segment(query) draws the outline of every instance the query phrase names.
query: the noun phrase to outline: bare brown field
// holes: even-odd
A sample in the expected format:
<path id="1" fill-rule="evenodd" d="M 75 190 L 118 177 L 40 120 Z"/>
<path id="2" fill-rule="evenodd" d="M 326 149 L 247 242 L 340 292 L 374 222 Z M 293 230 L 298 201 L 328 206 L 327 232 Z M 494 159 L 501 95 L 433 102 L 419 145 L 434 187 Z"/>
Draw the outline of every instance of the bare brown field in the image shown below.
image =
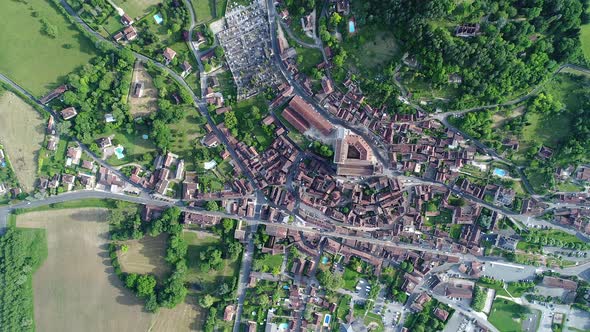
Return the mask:
<path id="1" fill-rule="evenodd" d="M 43 141 L 45 128 L 42 116 L 32 107 L 12 92 L 6 91 L 0 93 L 0 143 L 2 143 L 9 157 L 19 182 L 25 191 L 30 191 L 33 189 L 37 170 L 37 155 Z"/>
<path id="2" fill-rule="evenodd" d="M 154 323 L 150 329 L 150 332 L 164 332 L 173 331 L 177 332 L 194 331 L 202 331 L 203 324 L 206 318 L 206 314 L 197 304 L 197 298 L 193 295 L 187 295 L 185 302 L 172 309 L 161 308 L 155 316 Z"/>
<path id="3" fill-rule="evenodd" d="M 130 240 L 121 243 L 128 246 L 127 252 L 123 253 L 120 250 L 118 254 L 121 268 L 124 272 L 143 274 L 149 273 L 153 274 L 160 280 L 164 280 L 170 271 L 169 265 L 165 260 L 168 234 L 161 234 L 155 237 L 147 235 L 139 240 Z"/>
<path id="4" fill-rule="evenodd" d="M 134 71 L 132 77 L 132 82 L 128 100 L 130 105 L 130 111 L 133 116 L 145 116 L 157 110 L 157 100 L 158 92 L 154 85 L 151 77 L 147 72 L 143 64 L 139 61 L 137 61 L 134 67 Z M 133 97 L 133 90 L 136 82 L 143 83 L 143 92 L 140 98 Z"/>
<path id="5" fill-rule="evenodd" d="M 29 213 L 17 216 L 17 226 L 22 227 L 47 229 L 48 257 L 33 277 L 35 317 L 37 331 L 148 331 L 153 315 L 143 311 L 143 303 L 124 287 L 111 266 L 108 251 L 108 223 L 106 222 L 108 210 L 92 208 L 88 209 L 56 210 Z"/>

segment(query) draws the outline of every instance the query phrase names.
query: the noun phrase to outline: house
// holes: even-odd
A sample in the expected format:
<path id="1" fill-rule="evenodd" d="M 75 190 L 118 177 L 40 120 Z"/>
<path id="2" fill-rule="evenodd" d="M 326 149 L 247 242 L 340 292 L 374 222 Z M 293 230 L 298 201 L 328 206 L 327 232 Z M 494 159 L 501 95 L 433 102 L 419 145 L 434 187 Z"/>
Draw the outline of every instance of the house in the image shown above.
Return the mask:
<path id="1" fill-rule="evenodd" d="M 547 287 L 554 288 L 561 288 L 570 291 L 576 291 L 578 284 L 574 281 L 567 279 L 556 277 L 548 276 L 544 276 L 543 279 L 542 284 Z"/>
<path id="2" fill-rule="evenodd" d="M 223 320 L 226 321 L 232 321 L 234 317 L 235 311 L 235 306 L 233 305 L 227 305 L 224 311 Z"/>
<path id="3" fill-rule="evenodd" d="M 82 160 L 82 164 L 81 167 L 85 169 L 92 170 L 94 167 L 94 163 L 91 161 L 84 160 L 83 162 Z"/>
<path id="4" fill-rule="evenodd" d="M 112 141 L 110 137 L 105 137 L 98 139 L 97 142 L 100 148 L 103 149 L 112 146 Z"/>
<path id="5" fill-rule="evenodd" d="M 109 113 L 107 114 L 105 114 L 105 122 L 107 123 L 111 123 L 116 121 L 116 120 L 113 115 L 114 114 Z"/>
<path id="6" fill-rule="evenodd" d="M 186 61 L 184 61 L 181 65 L 183 72 L 181 73 L 182 77 L 187 77 L 185 76 L 189 75 L 192 70 L 192 67 L 190 63 Z"/>
<path id="7" fill-rule="evenodd" d="M 68 90 L 68 86 L 66 85 L 61 85 L 40 99 L 40 103 L 45 105 L 54 99 L 60 96 Z"/>
<path id="8" fill-rule="evenodd" d="M 69 120 L 76 116 L 78 114 L 75 108 L 73 107 L 67 107 L 60 112 L 61 115 L 64 120 Z"/>
<path id="9" fill-rule="evenodd" d="M 206 39 L 203 33 L 199 31 L 197 31 L 196 34 L 196 38 L 197 46 L 206 41 Z"/>
<path id="10" fill-rule="evenodd" d="M 49 138 L 47 144 L 47 149 L 50 151 L 55 151 L 57 150 L 58 142 L 58 138 L 55 136 L 49 136 Z"/>
<path id="11" fill-rule="evenodd" d="M 176 57 L 176 52 L 170 48 L 167 47 L 164 51 L 163 54 L 163 55 L 167 65 L 168 64 Z"/>
<path id="12" fill-rule="evenodd" d="M 76 177 L 74 175 L 68 174 L 63 174 L 62 177 L 62 182 L 66 189 L 68 191 L 72 190 L 72 189 L 74 186 Z"/>
<path id="13" fill-rule="evenodd" d="M 541 159 L 546 160 L 551 158 L 553 154 L 553 150 L 545 146 L 542 146 L 537 154 Z"/>
<path id="14" fill-rule="evenodd" d="M 459 75 L 455 73 L 453 73 L 448 76 L 448 83 L 453 84 L 461 84 L 462 82 L 462 77 Z"/>
<path id="15" fill-rule="evenodd" d="M 321 81 L 322 88 L 324 93 L 327 95 L 333 92 L 334 90 L 331 80 L 325 76 L 324 76 Z"/>
<path id="16" fill-rule="evenodd" d="M 113 39 L 117 42 L 121 41 L 124 37 L 124 35 L 123 31 L 121 31 L 117 32 L 114 36 L 113 34 Z"/>
<path id="17" fill-rule="evenodd" d="M 137 33 L 136 29 L 132 26 L 127 26 L 129 27 L 124 28 L 122 32 L 123 32 L 127 41 L 131 41 L 137 38 Z"/>
<path id="18" fill-rule="evenodd" d="M 134 23 L 134 20 L 127 14 L 123 14 L 121 17 L 121 23 L 126 26 L 129 26 Z"/>
<path id="19" fill-rule="evenodd" d="M 133 91 L 133 97 L 137 98 L 141 98 L 142 97 L 143 89 L 143 83 L 141 82 L 137 82 L 134 84 Z"/>
<path id="20" fill-rule="evenodd" d="M 466 285 L 448 285 L 445 290 L 445 295 L 450 298 L 455 299 L 471 299 L 473 291 L 472 288 Z"/>
<path id="21" fill-rule="evenodd" d="M 80 159 L 82 155 L 82 151 L 80 147 L 76 147 L 72 146 L 68 148 L 67 153 L 67 157 L 68 159 L 70 164 L 78 165 L 80 161 Z"/>
<path id="22" fill-rule="evenodd" d="M 443 322 L 447 322 L 446 321 L 449 315 L 449 312 L 445 310 L 441 309 L 437 307 L 434 311 L 433 314 Z"/>
<path id="23" fill-rule="evenodd" d="M 455 35 L 459 37 L 467 38 L 468 37 L 473 37 L 480 33 L 480 25 L 476 23 L 472 24 L 470 23 L 468 24 L 464 24 L 456 27 L 455 31 Z"/>

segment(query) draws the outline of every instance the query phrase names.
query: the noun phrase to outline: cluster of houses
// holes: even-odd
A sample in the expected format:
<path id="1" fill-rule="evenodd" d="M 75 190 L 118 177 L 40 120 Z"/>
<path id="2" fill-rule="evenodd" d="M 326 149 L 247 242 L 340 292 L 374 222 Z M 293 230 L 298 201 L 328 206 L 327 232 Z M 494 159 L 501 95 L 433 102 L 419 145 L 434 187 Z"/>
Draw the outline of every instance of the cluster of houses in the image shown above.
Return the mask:
<path id="1" fill-rule="evenodd" d="M 129 42 L 137 38 L 138 34 L 137 31 L 133 25 L 134 21 L 128 14 L 123 14 L 120 21 L 124 26 L 124 28 L 113 36 L 113 39 L 117 42 L 123 41 Z"/>

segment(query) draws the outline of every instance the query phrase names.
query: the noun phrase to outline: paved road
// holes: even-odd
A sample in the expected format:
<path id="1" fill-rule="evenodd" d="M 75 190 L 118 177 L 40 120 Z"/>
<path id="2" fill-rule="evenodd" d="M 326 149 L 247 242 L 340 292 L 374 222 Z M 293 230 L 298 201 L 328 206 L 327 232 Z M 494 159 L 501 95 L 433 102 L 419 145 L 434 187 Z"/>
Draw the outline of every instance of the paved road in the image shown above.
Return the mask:
<path id="1" fill-rule="evenodd" d="M 257 225 L 253 225 L 247 232 L 246 236 L 247 242 L 242 261 L 240 272 L 238 279 L 238 286 L 237 291 L 238 299 L 233 330 L 233 332 L 238 332 L 240 327 L 241 322 L 241 318 L 243 311 L 243 305 L 245 300 L 247 287 L 249 281 L 251 270 L 254 253 L 254 245 L 253 236 L 257 230 Z"/>

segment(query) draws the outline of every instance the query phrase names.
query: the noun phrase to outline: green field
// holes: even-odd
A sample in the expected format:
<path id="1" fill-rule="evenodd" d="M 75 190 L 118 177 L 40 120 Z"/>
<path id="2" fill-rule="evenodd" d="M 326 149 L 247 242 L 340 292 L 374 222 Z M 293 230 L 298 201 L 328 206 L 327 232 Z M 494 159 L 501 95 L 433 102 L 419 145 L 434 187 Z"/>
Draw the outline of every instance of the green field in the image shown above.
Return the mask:
<path id="1" fill-rule="evenodd" d="M 0 12 L 3 18 L 0 22 L 0 45 L 4 46 L 0 50 L 0 72 L 6 75 L 36 96 L 41 96 L 64 81 L 65 76 L 77 68 L 89 62 L 95 53 L 95 49 L 91 41 L 85 38 L 49 1 L 41 0 L 28 0 L 27 4 L 11 1 L 0 1 Z M 43 33 L 41 19 L 45 20 L 57 29 L 57 38 L 52 38 Z"/>
<path id="2" fill-rule="evenodd" d="M 580 38 L 583 54 L 585 55 L 586 59 L 590 61 L 590 23 L 588 23 L 581 26 Z M 590 5 L 587 9 L 587 13 L 590 13 Z"/>
<path id="3" fill-rule="evenodd" d="M 191 3 L 196 16 L 197 23 L 205 23 L 224 16 L 226 7 L 227 0 L 192 0 Z"/>
<path id="4" fill-rule="evenodd" d="M 344 286 L 342 287 L 348 290 L 354 290 L 356 286 L 358 281 L 362 276 L 361 274 L 353 270 L 348 267 L 345 267 L 345 270 L 343 274 Z"/>
<path id="5" fill-rule="evenodd" d="M 150 12 L 153 7 L 161 2 L 161 0 L 114 0 L 115 3 L 120 7 L 129 15 L 133 18 L 137 19 L 142 17 Z"/>
<path id="6" fill-rule="evenodd" d="M 494 302 L 489 316 L 488 321 L 501 331 L 510 332 L 515 332 L 522 331 L 522 320 L 528 311 L 527 308 L 516 303 L 505 299 L 497 298 Z"/>
<path id="7" fill-rule="evenodd" d="M 266 266 L 268 269 L 268 271 L 273 271 L 274 268 L 281 267 L 283 260 L 283 255 L 279 254 L 275 255 L 264 255 L 264 257 L 260 259 L 259 259 L 261 263 L 262 266 Z"/>

